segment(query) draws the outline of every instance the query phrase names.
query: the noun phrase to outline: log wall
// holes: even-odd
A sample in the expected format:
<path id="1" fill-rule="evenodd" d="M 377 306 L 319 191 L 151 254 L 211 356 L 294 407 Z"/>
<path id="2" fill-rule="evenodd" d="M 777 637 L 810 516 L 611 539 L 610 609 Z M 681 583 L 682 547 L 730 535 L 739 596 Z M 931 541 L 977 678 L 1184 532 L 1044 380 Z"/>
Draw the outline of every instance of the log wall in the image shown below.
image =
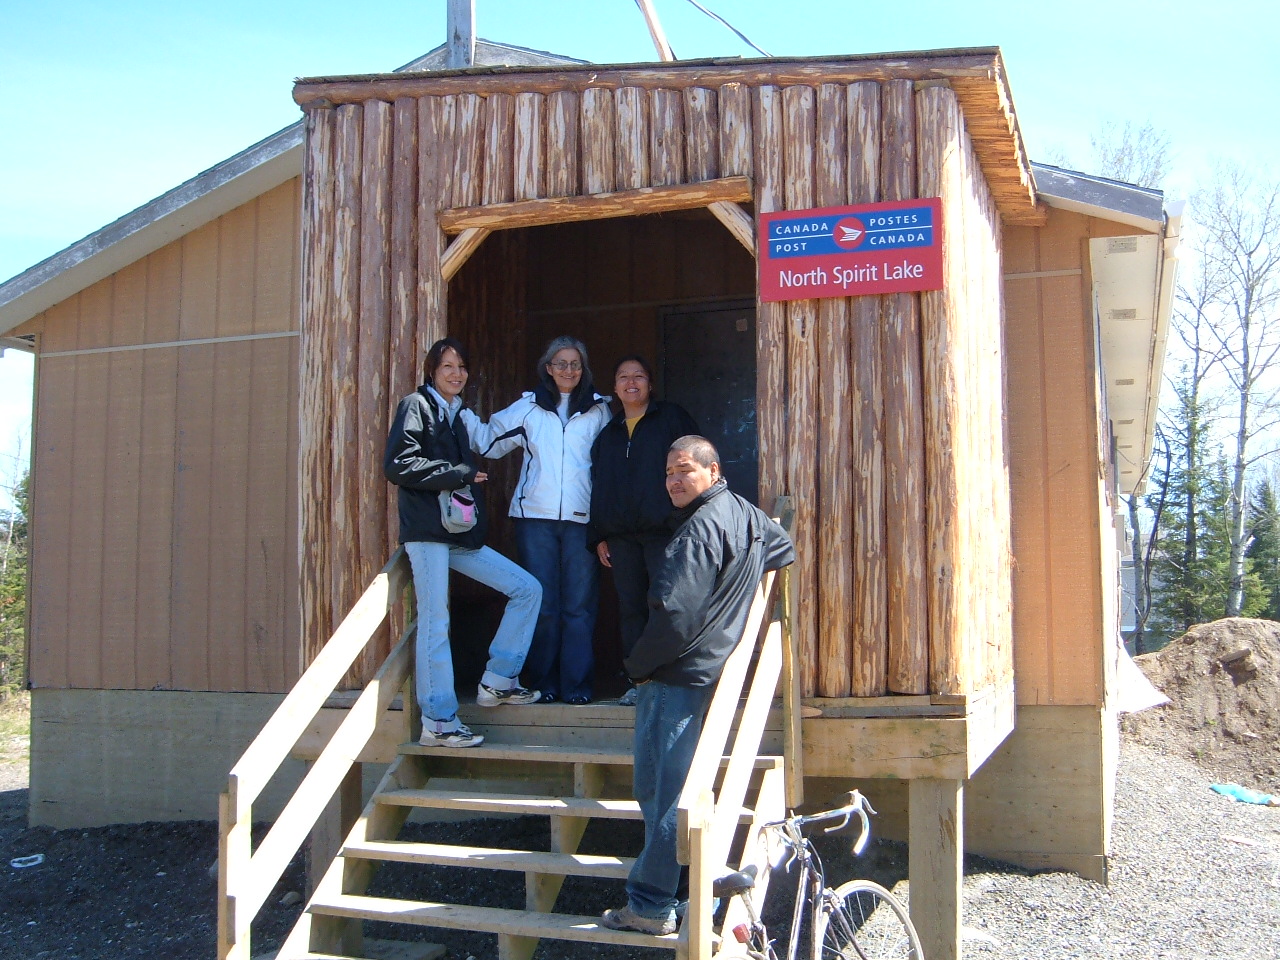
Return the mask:
<path id="1" fill-rule="evenodd" d="M 757 397 L 761 504 L 787 492 L 796 499 L 802 693 L 827 697 L 968 693 L 1011 680 L 1008 490 L 1004 429 L 1001 219 L 955 92 L 946 82 L 874 79 L 771 83 L 754 70 L 709 86 L 694 73 L 674 73 L 668 85 L 653 81 L 557 89 L 553 77 L 503 78 L 503 88 L 431 92 L 414 98 L 414 86 L 368 84 L 361 96 L 343 86 L 345 102 L 308 101 L 307 275 L 302 344 L 305 405 L 302 450 L 304 578 L 328 588 L 304 586 L 304 632 L 310 657 L 392 546 L 394 509 L 366 446 L 385 433 L 394 399 L 413 388 L 424 348 L 448 330 L 479 348 L 472 366 L 494 366 L 494 384 L 527 349 L 519 293 L 528 261 L 518 240 L 500 248 L 491 235 L 476 254 L 507 280 L 467 281 L 470 263 L 450 288 L 440 270 L 447 244 L 483 240 L 485 227 L 452 240 L 441 228 L 440 212 L 459 207 L 699 182 L 735 174 L 751 177 L 754 212 L 940 195 L 943 199 L 947 288 L 938 293 L 757 305 Z M 506 299 L 502 311 L 483 304 L 482 288 Z"/>

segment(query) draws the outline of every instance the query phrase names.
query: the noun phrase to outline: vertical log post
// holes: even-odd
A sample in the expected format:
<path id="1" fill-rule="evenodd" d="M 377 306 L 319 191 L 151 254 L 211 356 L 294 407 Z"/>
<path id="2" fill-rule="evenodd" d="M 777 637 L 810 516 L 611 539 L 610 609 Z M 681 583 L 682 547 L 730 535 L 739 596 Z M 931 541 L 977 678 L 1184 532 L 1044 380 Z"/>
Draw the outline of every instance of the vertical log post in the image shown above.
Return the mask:
<path id="1" fill-rule="evenodd" d="M 825 697 L 847 697 L 850 692 L 850 666 L 854 650 L 853 585 L 855 524 L 851 438 L 861 408 L 856 393 L 851 396 L 850 372 L 867 359 L 850 355 L 849 298 L 819 300 L 817 304 L 817 356 L 819 363 L 817 462 L 817 569 L 820 577 L 817 623 L 817 695 Z M 815 202 L 818 207 L 839 206 L 849 203 L 849 166 L 857 166 L 860 158 L 848 149 L 845 86 L 825 83 L 818 89 L 816 147 L 821 161 L 815 165 Z"/>
<path id="2" fill-rule="evenodd" d="M 656 89 L 650 92 L 650 162 L 652 185 L 672 185 L 685 182 L 684 169 L 684 133 L 683 98 L 680 91 Z"/>
<path id="3" fill-rule="evenodd" d="M 637 87 L 624 87 L 616 91 L 616 182 L 619 190 L 650 186 L 648 99 L 646 91 Z"/>
<path id="4" fill-rule="evenodd" d="M 362 491 L 356 466 L 359 462 L 358 391 L 359 361 L 361 174 L 363 130 L 361 105 L 341 105 L 337 110 L 336 228 L 331 273 L 334 279 L 333 348 L 331 356 L 330 388 L 333 394 L 331 458 L 329 466 L 332 482 L 328 507 L 330 518 L 329 597 L 332 623 L 339 624 L 357 597 L 356 577 L 359 552 L 359 514 Z M 347 683 L 360 684 L 360 676 L 349 677 Z"/>
<path id="5" fill-rule="evenodd" d="M 962 458 L 965 448 L 964 422 L 965 336 L 956 296 L 967 280 L 958 268 L 956 247 L 964 243 L 948 242 L 944 234 L 944 289 L 921 294 L 921 332 L 925 414 L 928 552 L 927 557 L 929 635 L 930 693 L 961 694 L 966 692 L 965 598 L 959 567 L 965 563 L 965 520 L 960 481 L 969 464 Z M 953 191 L 953 177 L 949 168 L 959 147 L 962 120 L 954 94 L 949 88 L 930 85 L 916 94 L 920 193 L 942 197 L 942 224 L 963 224 L 963 216 Z"/>
<path id="6" fill-rule="evenodd" d="M 795 625 L 802 669 L 802 688 L 808 696 L 817 688 L 818 658 L 816 616 L 821 602 L 817 560 L 817 478 L 818 420 L 817 301 L 800 299 L 786 304 L 789 377 L 787 384 L 787 492 L 793 497 L 796 513 L 793 539 L 797 556 L 793 582 L 800 598 Z M 813 87 L 791 86 L 783 89 L 783 150 L 785 177 L 785 202 L 787 209 L 805 209 L 814 205 L 814 187 L 816 103 Z"/>
<path id="7" fill-rule="evenodd" d="M 360 305 L 356 320 L 356 337 L 359 342 L 357 397 L 358 458 L 346 467 L 357 471 L 356 486 L 360 493 L 357 507 L 359 555 L 356 570 L 356 590 L 363 590 L 386 562 L 388 516 L 386 508 L 387 486 L 382 470 L 382 458 L 388 427 L 388 345 L 390 338 L 390 284 L 392 109 L 387 101 L 371 101 L 364 105 L 361 188 Z M 372 678 L 390 651 L 390 633 L 385 623 L 366 649 L 359 668 L 361 684 Z"/>
<path id="8" fill-rule="evenodd" d="M 928 592 L 925 573 L 927 549 L 925 498 L 924 400 L 921 362 L 919 302 L 916 294 L 903 293 L 884 296 L 880 341 L 884 361 L 883 382 L 886 473 L 886 543 L 888 623 L 888 689 L 899 694 L 924 694 L 929 692 L 929 647 Z M 910 199 L 933 194 L 916 192 L 916 118 L 913 106 L 913 84 L 909 81 L 888 81 L 883 88 L 881 199 L 886 201 Z"/>
<path id="9" fill-rule="evenodd" d="M 416 348 L 417 287 L 416 274 L 417 261 L 418 157 L 418 102 L 411 98 L 400 98 L 394 103 L 392 145 L 391 262 L 390 336 L 388 350 L 387 424 L 392 421 L 399 399 L 413 392 L 420 382 L 420 361 Z M 385 483 L 387 510 L 387 557 L 392 554 L 398 542 L 398 487 Z M 397 604 L 392 609 L 391 636 L 400 636 L 404 627 L 402 607 Z"/>
<path id="10" fill-rule="evenodd" d="M 688 182 L 695 182 L 713 179 L 719 176 L 720 165 L 719 148 L 719 123 L 717 97 L 715 91 L 695 87 L 684 90 L 685 108 L 686 169 Z"/>
<path id="11" fill-rule="evenodd" d="M 547 108 L 546 152 L 547 162 L 547 195 L 551 197 L 571 196 L 577 194 L 580 181 L 578 138 L 579 122 L 579 95 L 573 91 L 557 91 L 548 95 Z"/>
<path id="12" fill-rule="evenodd" d="M 331 400 L 329 384 L 333 306 L 329 267 L 333 263 L 334 229 L 336 215 L 334 185 L 336 114 L 332 108 L 319 108 L 307 113 L 304 208 L 303 265 L 304 286 L 300 345 L 299 458 L 300 519 L 299 578 L 303 642 L 303 667 L 311 662 L 331 634 L 334 622 L 327 598 L 329 579 L 330 440 Z"/>
<path id="13" fill-rule="evenodd" d="M 854 654 L 851 660 L 850 689 L 852 696 L 882 696 L 888 689 L 889 626 L 886 519 L 884 425 L 885 405 L 884 384 L 885 366 L 891 362 L 881 341 L 882 297 L 866 296 L 853 300 L 853 488 L 850 508 L 852 517 Z M 848 148 L 851 159 L 850 188 L 852 203 L 879 202 L 883 140 L 881 134 L 881 88 L 878 82 L 861 82 L 848 87 Z"/>
<path id="14" fill-rule="evenodd" d="M 785 491 L 787 476 L 786 412 L 787 362 L 786 311 L 782 303 L 757 300 L 757 423 L 759 454 L 758 502 L 772 505 Z M 783 209 L 785 204 L 782 159 L 782 97 L 776 87 L 764 85 L 755 89 L 753 97 L 753 123 L 755 170 L 755 207 L 758 215 Z M 811 695 L 813 690 L 805 690 L 802 683 L 802 692 Z"/>

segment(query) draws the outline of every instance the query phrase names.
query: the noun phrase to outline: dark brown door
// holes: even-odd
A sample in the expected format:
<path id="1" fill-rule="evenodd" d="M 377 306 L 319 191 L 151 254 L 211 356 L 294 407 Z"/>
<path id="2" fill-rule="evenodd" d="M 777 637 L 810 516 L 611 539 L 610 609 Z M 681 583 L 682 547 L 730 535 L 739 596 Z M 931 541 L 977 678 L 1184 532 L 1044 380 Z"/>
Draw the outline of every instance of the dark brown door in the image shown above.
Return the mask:
<path id="1" fill-rule="evenodd" d="M 669 309 L 662 316 L 662 397 L 683 406 L 697 421 L 704 435 L 715 444 L 722 457 L 722 468 L 732 490 L 755 504 L 758 498 L 758 446 L 756 416 L 756 344 L 754 304 L 736 301 L 727 303 Z"/>

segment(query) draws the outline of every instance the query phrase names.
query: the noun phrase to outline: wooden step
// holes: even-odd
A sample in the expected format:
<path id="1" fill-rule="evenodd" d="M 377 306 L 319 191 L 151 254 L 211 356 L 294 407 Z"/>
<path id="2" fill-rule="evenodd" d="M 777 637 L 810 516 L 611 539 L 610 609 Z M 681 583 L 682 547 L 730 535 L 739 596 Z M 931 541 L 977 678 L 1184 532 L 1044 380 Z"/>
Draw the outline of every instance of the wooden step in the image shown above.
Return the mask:
<path id="1" fill-rule="evenodd" d="M 397 841 L 364 841 L 345 845 L 341 854 L 349 858 L 477 868 L 616 879 L 626 879 L 634 858 L 512 850 Z"/>
<path id="2" fill-rule="evenodd" d="M 551 797 L 542 795 L 494 793 L 480 791 L 413 789 L 397 789 L 375 793 L 372 799 L 375 803 L 436 809 L 462 810 L 474 813 L 499 813 L 527 815 L 571 816 L 616 819 L 643 819 L 635 800 L 611 800 L 571 797 Z"/>
<path id="3" fill-rule="evenodd" d="M 676 949 L 680 935 L 657 936 L 627 931 L 615 931 L 602 926 L 597 917 L 537 913 L 528 911 L 425 902 L 340 894 L 320 902 L 313 901 L 307 909 L 314 914 L 346 918 L 542 938 Z"/>
<path id="4" fill-rule="evenodd" d="M 632 766 L 634 758 L 632 751 L 607 748 L 508 743 L 496 743 L 487 740 L 478 747 L 460 748 L 437 745 L 426 746 L 414 741 L 405 742 L 399 747 L 400 753 L 429 756 L 446 756 L 468 759 L 534 761 L 564 763 L 591 763 L 609 765 Z M 755 758 L 754 765 L 756 769 L 782 768 L 784 757 L 775 755 L 762 755 Z M 729 760 L 725 756 L 720 762 L 723 767 Z"/>
<path id="5" fill-rule="evenodd" d="M 476 747 L 461 748 L 438 745 L 425 746 L 415 741 L 410 741 L 401 745 L 400 752 L 406 754 L 457 757 L 461 759 L 505 760 L 536 761 L 566 763 L 588 763 L 629 766 L 633 764 L 633 755 L 631 751 L 608 748 L 485 742 Z"/>
<path id="6" fill-rule="evenodd" d="M 398 789 L 374 793 L 371 803 L 438 809 L 459 810 L 477 814 L 488 813 L 637 820 L 644 818 L 635 800 L 586 798 L 455 790 Z M 753 812 L 744 807 L 739 814 L 740 824 L 751 824 Z"/>

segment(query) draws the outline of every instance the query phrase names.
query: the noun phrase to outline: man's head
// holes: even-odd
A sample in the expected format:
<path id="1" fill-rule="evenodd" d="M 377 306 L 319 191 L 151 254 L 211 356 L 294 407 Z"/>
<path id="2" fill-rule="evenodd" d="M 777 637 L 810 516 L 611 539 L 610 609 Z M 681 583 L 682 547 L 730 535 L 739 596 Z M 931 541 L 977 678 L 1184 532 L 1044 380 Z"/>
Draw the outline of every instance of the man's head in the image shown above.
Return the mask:
<path id="1" fill-rule="evenodd" d="M 669 448 L 666 469 L 666 490 L 676 508 L 683 508 L 721 479 L 719 456 L 714 446 L 704 436 L 688 435 L 676 440 Z"/>

